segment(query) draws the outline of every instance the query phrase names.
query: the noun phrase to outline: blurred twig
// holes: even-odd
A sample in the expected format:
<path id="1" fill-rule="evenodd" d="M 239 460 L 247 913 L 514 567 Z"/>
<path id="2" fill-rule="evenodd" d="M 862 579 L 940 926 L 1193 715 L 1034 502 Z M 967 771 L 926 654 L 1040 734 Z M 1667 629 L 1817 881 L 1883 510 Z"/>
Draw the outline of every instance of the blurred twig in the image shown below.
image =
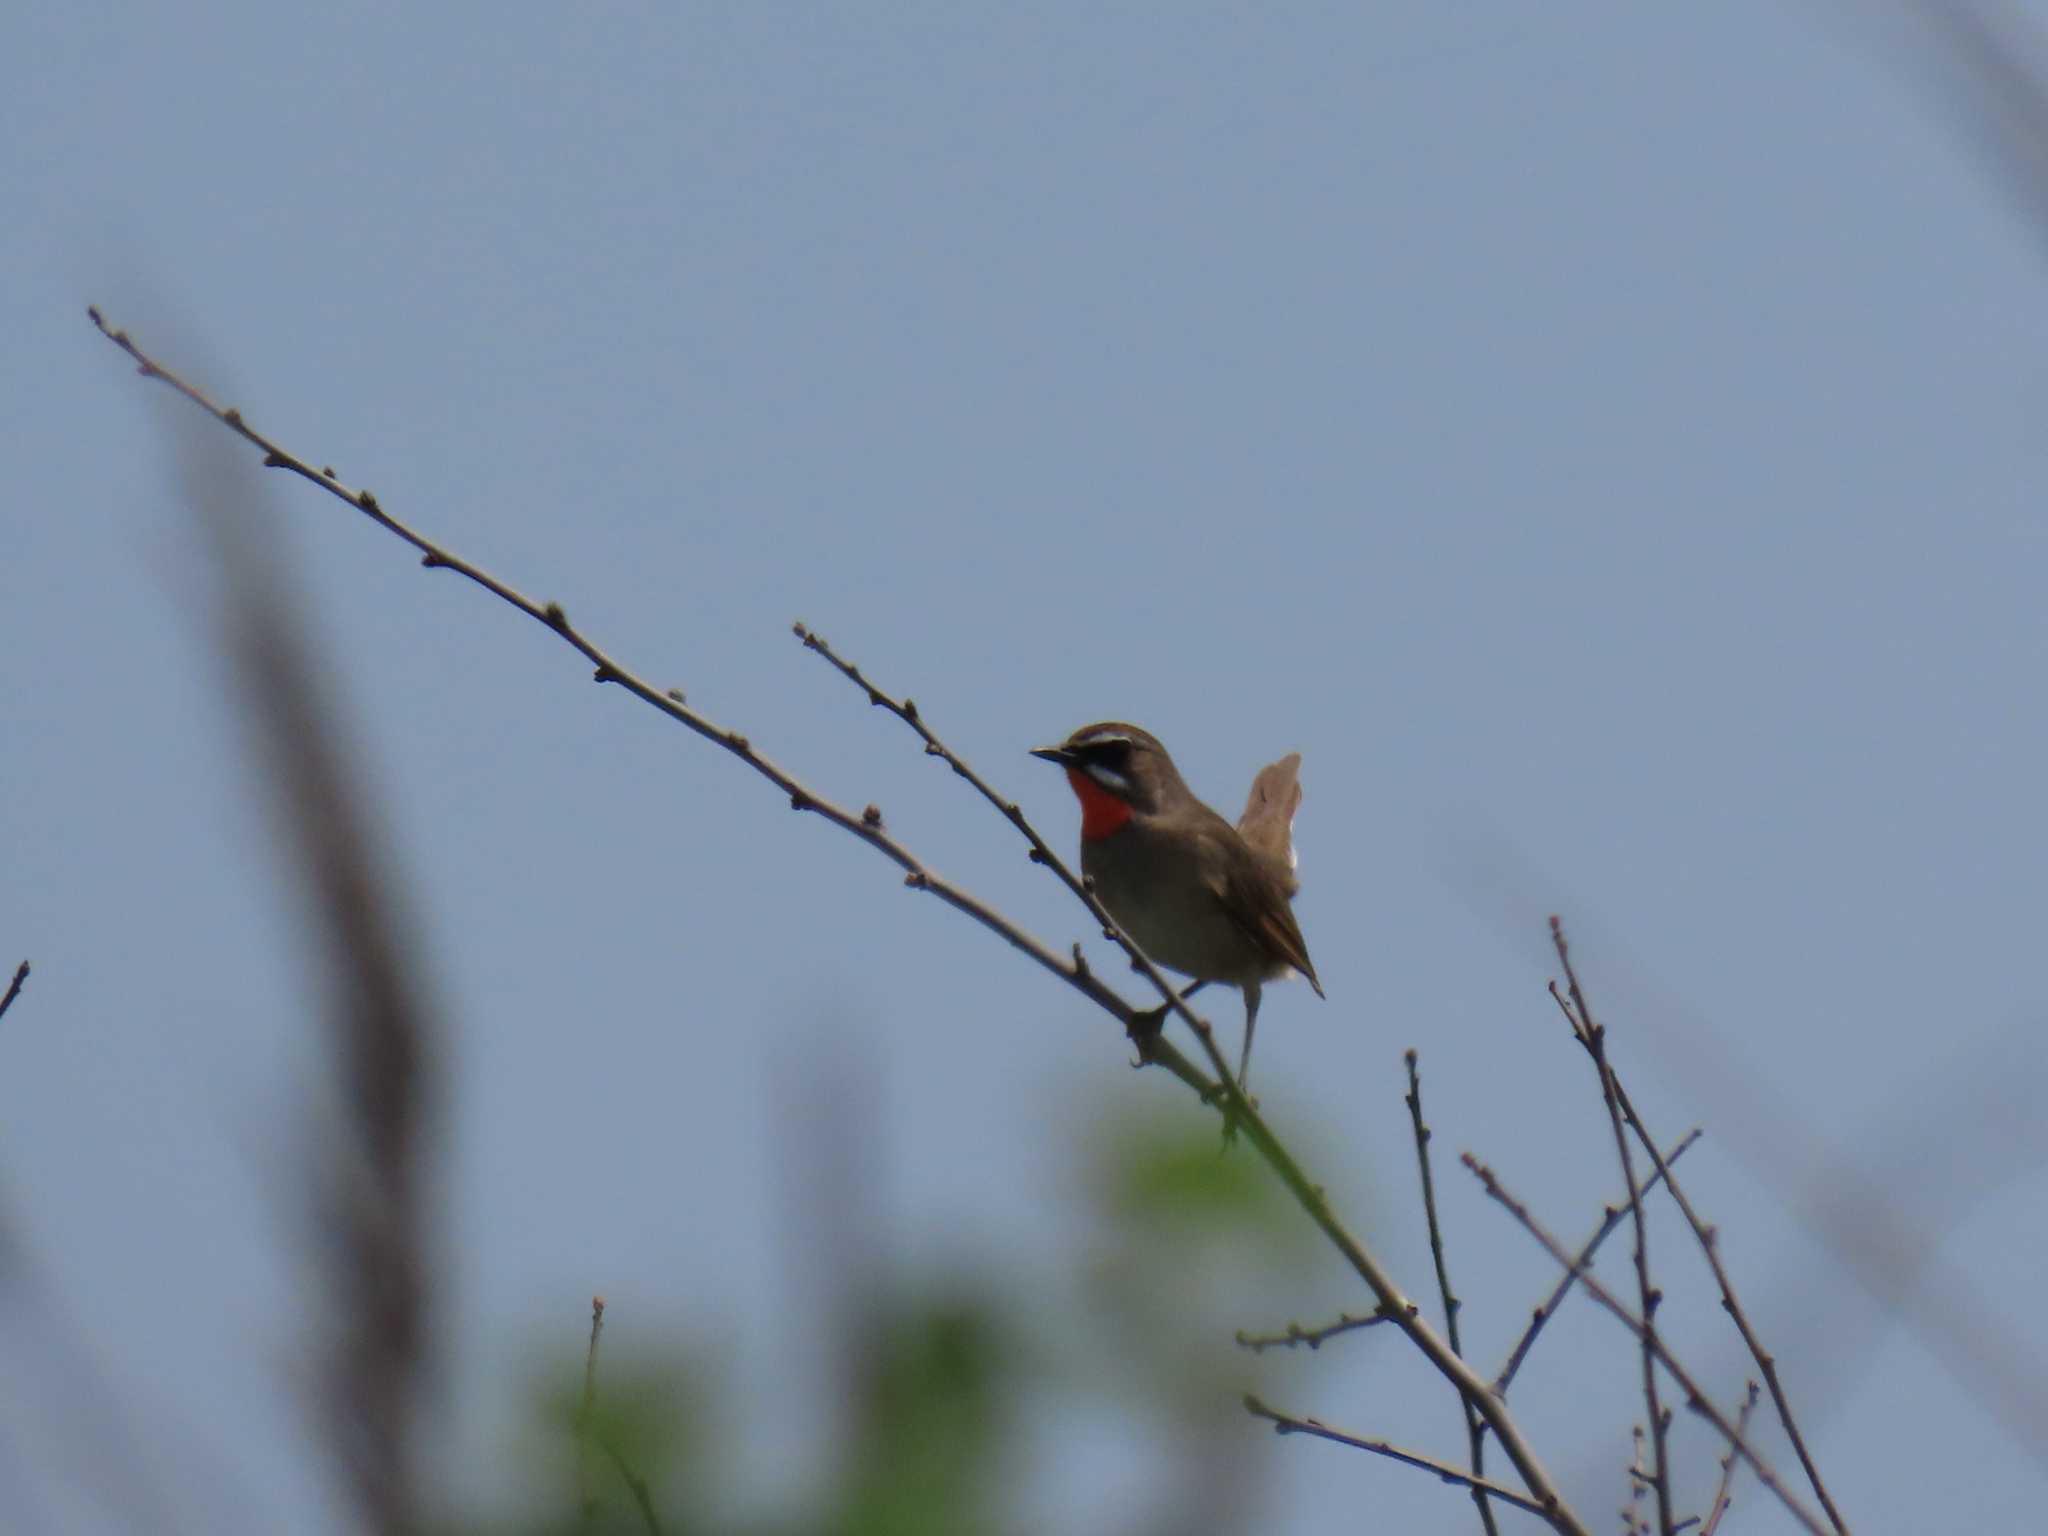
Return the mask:
<path id="1" fill-rule="evenodd" d="M 646 1480 L 636 1472 L 610 1434 L 601 1429 L 596 1422 L 596 1380 L 599 1346 L 607 1303 L 601 1295 L 593 1297 L 583 1383 L 577 1421 L 579 1476 L 582 1486 L 580 1519 L 588 1527 L 594 1520 L 600 1503 L 588 1476 L 587 1455 L 592 1444 L 604 1453 L 629 1491 L 649 1536 L 662 1536 L 662 1530 Z"/>
<path id="2" fill-rule="evenodd" d="M 591 1315 L 581 1396 L 577 1415 L 578 1463 L 578 1479 L 581 1486 L 581 1517 L 586 1526 L 594 1519 L 599 1502 L 590 1473 L 589 1454 L 595 1405 L 596 1371 L 605 1307 L 604 1297 L 597 1295 L 592 1298 Z"/>
<path id="3" fill-rule="evenodd" d="M 191 495 L 226 575 L 222 642 L 248 706 L 246 712 L 273 786 L 278 823 L 307 893 L 330 973 L 329 1039 L 341 1090 L 343 1140 L 315 1174 L 315 1206 L 324 1222 L 336 1324 L 321 1382 L 321 1408 L 366 1524 L 388 1536 L 407 1536 L 420 1528 L 413 1416 L 428 1364 L 423 1148 L 437 1102 L 433 1066 L 437 1030 L 409 954 L 391 878 L 285 588 L 254 514 L 211 473 L 192 477 Z"/>
<path id="4" fill-rule="evenodd" d="M 1424 1119 L 1420 1093 L 1418 1052 L 1412 1047 L 1403 1053 L 1409 1087 L 1404 1099 L 1411 1115 L 1429 1243 L 1444 1310 L 1447 1341 L 1453 1353 L 1462 1355 L 1458 1317 L 1460 1305 L 1449 1278 L 1428 1147 L 1432 1134 Z M 1460 1400 L 1466 1422 L 1473 1479 L 1473 1498 L 1488 1536 L 1497 1536 L 1498 1526 L 1481 1482 L 1484 1472 L 1484 1425 L 1471 1399 Z"/>
<path id="5" fill-rule="evenodd" d="M 1962 0 L 1853 0 L 1851 7 L 1859 20 L 1893 16 L 1912 33 L 1895 50 L 1906 67 L 1934 78 L 1934 88 L 2002 184 L 2007 195 L 2035 225 L 2037 235 L 2048 235 L 2048 39 L 2020 4 Z"/>

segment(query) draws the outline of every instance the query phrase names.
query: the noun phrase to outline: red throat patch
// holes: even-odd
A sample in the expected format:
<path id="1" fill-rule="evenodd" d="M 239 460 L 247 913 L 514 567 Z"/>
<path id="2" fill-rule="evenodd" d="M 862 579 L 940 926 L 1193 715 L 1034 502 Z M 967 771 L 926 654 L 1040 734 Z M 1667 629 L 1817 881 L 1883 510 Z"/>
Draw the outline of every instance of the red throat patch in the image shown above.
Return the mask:
<path id="1" fill-rule="evenodd" d="M 1129 804 L 1104 788 L 1085 772 L 1069 766 L 1067 776 L 1082 808 L 1081 836 L 1088 841 L 1107 837 L 1119 830 L 1130 818 L 1134 812 Z"/>

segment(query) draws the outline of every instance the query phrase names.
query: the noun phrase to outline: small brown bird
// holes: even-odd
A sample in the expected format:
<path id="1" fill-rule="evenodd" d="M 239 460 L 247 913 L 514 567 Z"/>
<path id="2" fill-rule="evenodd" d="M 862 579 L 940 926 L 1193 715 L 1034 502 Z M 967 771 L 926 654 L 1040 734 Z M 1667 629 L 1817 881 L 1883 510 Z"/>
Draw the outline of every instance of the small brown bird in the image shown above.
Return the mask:
<path id="1" fill-rule="evenodd" d="M 1083 726 L 1058 746 L 1033 749 L 1032 755 L 1062 765 L 1082 808 L 1082 867 L 1106 908 L 1142 951 L 1156 963 L 1196 978 L 1196 987 L 1213 981 L 1242 989 L 1247 1014 L 1239 1081 L 1246 1075 L 1263 984 L 1297 972 L 1324 995 L 1290 905 L 1297 888 L 1290 825 L 1301 800 L 1298 752 L 1267 766 L 1256 777 L 1243 815 L 1235 829 L 1189 790 L 1161 742 L 1143 730 L 1119 721 Z"/>

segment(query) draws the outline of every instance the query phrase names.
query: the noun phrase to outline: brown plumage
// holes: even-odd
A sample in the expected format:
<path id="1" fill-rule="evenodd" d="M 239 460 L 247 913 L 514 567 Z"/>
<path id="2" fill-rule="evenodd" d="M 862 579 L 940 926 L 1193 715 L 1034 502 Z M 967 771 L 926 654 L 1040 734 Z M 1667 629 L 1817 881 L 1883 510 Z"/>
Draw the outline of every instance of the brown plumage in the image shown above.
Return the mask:
<path id="1" fill-rule="evenodd" d="M 1298 753 L 1269 765 L 1256 776 L 1241 820 L 1235 828 L 1193 794 L 1157 738 L 1124 722 L 1102 722 L 1078 730 L 1059 746 L 1036 749 L 1034 755 L 1063 765 L 1083 809 L 1082 866 L 1110 913 L 1145 954 L 1159 964 L 1204 981 L 1238 986 L 1246 997 L 1247 1025 L 1239 1079 L 1246 1071 L 1263 984 L 1298 971 L 1321 997 L 1322 989 L 1290 905 L 1299 884 L 1294 877 L 1290 822 L 1301 801 Z"/>

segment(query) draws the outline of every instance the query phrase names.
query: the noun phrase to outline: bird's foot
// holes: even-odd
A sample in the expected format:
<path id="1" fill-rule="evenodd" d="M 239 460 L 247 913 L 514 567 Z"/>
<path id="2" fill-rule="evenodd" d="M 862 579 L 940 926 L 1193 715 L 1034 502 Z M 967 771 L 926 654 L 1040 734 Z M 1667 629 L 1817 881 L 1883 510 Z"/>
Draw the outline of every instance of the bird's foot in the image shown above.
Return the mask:
<path id="1" fill-rule="evenodd" d="M 1256 1112 L 1259 1102 L 1239 1085 L 1237 1095 L 1232 1095 L 1228 1083 L 1213 1083 L 1201 1096 L 1203 1104 L 1218 1108 L 1223 1118 L 1222 1143 L 1224 1150 L 1230 1148 L 1237 1140 L 1242 1115 L 1236 1103 L 1240 1097 L 1245 1109 Z"/>

